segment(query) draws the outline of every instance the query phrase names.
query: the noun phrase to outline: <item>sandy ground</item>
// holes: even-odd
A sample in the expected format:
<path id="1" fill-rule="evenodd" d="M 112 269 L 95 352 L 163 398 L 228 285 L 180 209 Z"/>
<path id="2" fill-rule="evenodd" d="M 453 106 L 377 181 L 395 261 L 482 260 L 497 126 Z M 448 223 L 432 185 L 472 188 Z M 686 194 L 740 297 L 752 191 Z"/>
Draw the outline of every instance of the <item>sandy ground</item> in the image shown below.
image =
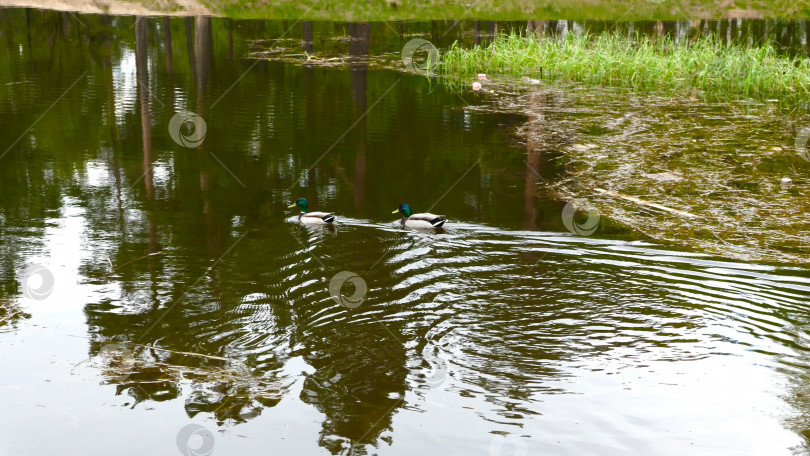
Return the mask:
<path id="1" fill-rule="evenodd" d="M 143 2 L 133 1 L 105 0 L 0 0 L 0 7 L 23 7 L 94 14 L 129 15 L 169 15 L 178 16 L 201 15 L 213 15 L 208 9 L 196 0 L 148 0 Z"/>

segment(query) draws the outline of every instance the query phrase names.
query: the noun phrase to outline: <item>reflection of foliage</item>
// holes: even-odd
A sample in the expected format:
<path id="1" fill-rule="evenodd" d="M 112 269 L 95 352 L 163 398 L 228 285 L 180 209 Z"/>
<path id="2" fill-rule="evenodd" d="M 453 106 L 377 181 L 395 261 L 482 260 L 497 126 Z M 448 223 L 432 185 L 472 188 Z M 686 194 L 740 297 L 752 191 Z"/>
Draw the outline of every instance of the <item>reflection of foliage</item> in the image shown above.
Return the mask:
<path id="1" fill-rule="evenodd" d="M 179 353 L 121 343 L 134 348 L 131 362 L 122 362 L 118 357 L 97 355 L 93 359 L 95 365 L 102 370 L 108 384 L 116 385 L 117 395 L 125 391 L 138 403 L 150 400 L 161 402 L 178 398 L 182 395 L 181 384 L 185 381 L 192 381 L 195 390 L 186 398 L 186 410 L 191 417 L 201 412 L 213 413 L 219 422 L 227 421 L 242 422 L 259 415 L 264 407 L 272 407 L 278 403 L 283 392 L 277 380 L 257 376 L 241 361 L 188 353 Z"/>
<path id="2" fill-rule="evenodd" d="M 0 332 L 16 329 L 16 325 L 20 319 L 26 319 L 32 317 L 27 313 L 25 312 L 12 300 L 0 298 Z"/>
<path id="3" fill-rule="evenodd" d="M 198 377 L 200 370 L 188 376 L 195 379 L 195 389 L 186 400 L 186 410 L 190 417 L 202 412 L 208 412 L 213 414 L 220 423 L 225 421 L 242 422 L 258 416 L 265 407 L 273 407 L 280 401 L 283 390 L 276 381 L 269 381 L 263 377 L 258 377 L 251 372 L 249 368 L 240 362 L 228 362 L 220 369 L 215 369 L 207 372 L 203 371 L 207 377 Z"/>
<path id="4" fill-rule="evenodd" d="M 332 333 L 323 342 L 328 344 L 329 350 L 312 350 L 321 355 L 308 361 L 316 368 L 316 372 L 307 377 L 301 396 L 302 400 L 313 405 L 327 415 L 327 420 L 323 423 L 322 444 L 334 453 L 338 452 L 340 444 L 334 437 L 344 437 L 357 444 L 374 444 L 383 432 L 391 426 L 393 411 L 401 406 L 408 370 L 405 366 L 405 351 L 401 343 L 391 340 L 382 324 L 373 324 L 357 332 L 344 329 L 344 333 Z"/>
<path id="5" fill-rule="evenodd" d="M 165 365 L 161 366 L 142 366 L 128 373 L 128 376 L 122 380 L 111 379 L 108 383 L 115 384 L 116 388 L 116 394 L 120 394 L 125 391 L 130 396 L 134 398 L 136 404 L 141 402 L 152 401 L 161 402 L 175 399 L 181 396 L 180 382 L 183 378 L 177 374 L 177 370 Z"/>
<path id="6" fill-rule="evenodd" d="M 797 382 L 793 387 L 790 395 L 785 399 L 797 413 L 795 416 L 787 420 L 787 425 L 795 432 L 803 437 L 804 441 L 801 449 L 803 453 L 810 452 L 810 379 L 803 376 L 799 376 L 793 381 Z"/>

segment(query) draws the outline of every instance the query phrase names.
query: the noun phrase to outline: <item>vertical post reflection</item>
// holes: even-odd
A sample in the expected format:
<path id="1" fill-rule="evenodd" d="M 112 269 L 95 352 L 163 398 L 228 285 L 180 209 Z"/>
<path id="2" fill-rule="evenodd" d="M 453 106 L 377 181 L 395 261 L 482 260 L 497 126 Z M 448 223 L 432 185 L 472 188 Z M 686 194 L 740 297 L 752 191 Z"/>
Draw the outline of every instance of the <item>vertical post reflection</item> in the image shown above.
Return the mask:
<path id="1" fill-rule="evenodd" d="M 135 21 L 136 53 L 136 77 L 138 86 L 137 90 L 140 110 L 143 151 L 143 162 L 144 182 L 147 198 L 151 200 L 154 198 L 152 163 L 152 157 L 151 140 L 152 136 L 151 127 L 151 114 L 149 104 L 148 48 L 148 19 L 144 17 L 137 17 Z"/>
<path id="2" fill-rule="evenodd" d="M 194 51 L 196 62 L 196 111 L 204 120 L 209 121 L 207 91 L 214 65 L 213 48 L 213 39 L 211 23 L 211 17 L 205 16 L 197 16 L 194 20 Z M 212 257 L 218 257 L 222 250 L 218 232 L 212 208 L 211 193 L 211 176 L 208 166 L 209 160 L 205 153 L 208 148 L 204 140 L 195 150 L 198 154 L 199 162 L 201 166 L 199 174 L 199 183 L 203 201 L 203 213 L 209 253 Z"/>
<path id="3" fill-rule="evenodd" d="M 350 76 L 350 83 L 353 105 L 353 118 L 363 117 L 355 128 L 354 134 L 357 139 L 355 146 L 356 153 L 355 160 L 354 203 L 359 215 L 364 215 L 365 207 L 365 185 L 367 164 L 366 160 L 367 144 L 367 119 L 364 115 L 367 109 L 367 80 L 370 31 L 371 27 L 369 23 L 353 23 L 348 25 L 348 30 L 351 38 L 349 46 L 350 60 L 349 68 Z"/>
<path id="4" fill-rule="evenodd" d="M 549 28 L 549 20 L 530 20 L 527 24 L 527 28 L 529 33 L 535 35 L 538 39 L 543 37 L 547 35 Z"/>
<path id="5" fill-rule="evenodd" d="M 313 54 L 314 52 L 313 26 L 312 21 L 302 21 L 302 46 L 304 50 L 307 54 Z"/>
<path id="6" fill-rule="evenodd" d="M 189 61 L 189 67 L 192 74 L 192 78 L 195 77 L 196 65 L 194 47 L 194 17 L 185 17 L 184 22 L 186 48 Z"/>
<path id="7" fill-rule="evenodd" d="M 147 200 L 151 202 L 155 199 L 155 195 L 152 162 L 152 138 L 150 100 L 148 56 L 148 19 L 144 17 L 137 17 L 135 23 L 136 49 L 136 76 L 138 87 L 137 91 L 141 116 L 144 177 L 143 181 Z M 149 254 L 159 251 L 158 234 L 152 205 L 147 203 L 148 245 Z M 152 285 L 152 297 L 153 307 L 157 307 L 159 303 L 158 294 L 153 276 Z M 154 273 L 153 265 L 156 260 L 153 256 L 149 258 L 150 269 Z"/>
<path id="8" fill-rule="evenodd" d="M 115 93 L 112 58 L 112 35 L 108 33 L 102 34 L 102 41 L 101 46 L 103 58 L 104 81 L 107 94 L 106 101 L 106 119 L 110 132 L 110 143 L 112 151 L 112 171 L 114 175 L 116 191 L 116 198 L 117 208 L 120 215 L 119 219 L 121 224 L 120 228 L 123 234 L 127 226 L 124 221 L 124 204 L 122 193 L 123 182 L 120 161 L 120 150 L 118 138 L 118 128 L 115 109 Z M 107 29 L 111 28 L 111 17 L 107 15 L 100 16 L 100 23 Z"/>
<path id="9" fill-rule="evenodd" d="M 173 73 L 173 56 L 172 45 L 171 24 L 171 20 L 168 16 L 163 18 L 163 29 L 164 43 L 165 53 L 166 73 L 170 75 Z"/>
<path id="10" fill-rule="evenodd" d="M 527 138 L 526 143 L 527 157 L 525 173 L 524 192 L 524 227 L 528 230 L 537 230 L 537 210 L 536 203 L 538 190 L 537 183 L 539 179 L 538 168 L 541 157 L 541 152 L 539 146 L 538 139 L 542 134 L 544 126 L 542 112 L 542 99 L 541 95 L 537 93 L 533 93 L 530 97 L 530 103 L 531 115 L 527 127 Z"/>
<path id="11" fill-rule="evenodd" d="M 213 69 L 213 39 L 211 25 L 211 18 L 207 16 L 196 16 L 195 21 L 194 52 L 196 60 L 196 75 L 198 94 L 198 110 L 200 110 L 204 90 L 207 86 L 211 72 Z"/>

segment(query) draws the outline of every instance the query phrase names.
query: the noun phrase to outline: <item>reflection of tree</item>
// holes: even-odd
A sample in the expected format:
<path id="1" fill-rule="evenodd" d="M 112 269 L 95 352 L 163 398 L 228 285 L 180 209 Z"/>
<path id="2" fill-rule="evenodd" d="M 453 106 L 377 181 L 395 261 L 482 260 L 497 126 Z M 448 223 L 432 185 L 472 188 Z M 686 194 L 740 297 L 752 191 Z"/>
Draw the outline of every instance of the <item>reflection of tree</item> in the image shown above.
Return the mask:
<path id="1" fill-rule="evenodd" d="M 406 350 L 401 341 L 406 339 L 397 329 L 390 326 L 386 329 L 382 323 L 369 322 L 368 324 L 348 324 L 307 337 L 304 343 L 307 347 L 305 358 L 317 371 L 308 377 L 301 395 L 302 400 L 313 405 L 328 417 L 323 424 L 321 444 L 336 454 L 339 443 L 329 439 L 336 437 L 343 437 L 356 444 L 367 444 L 376 442 L 382 432 L 391 427 L 393 411 L 402 405 L 406 386 L 405 380 L 408 374 L 406 366 Z"/>
<path id="2" fill-rule="evenodd" d="M 67 12 L 61 12 L 62 24 L 62 37 L 66 39 L 70 36 L 70 28 L 71 23 L 70 14 Z"/>
<path id="3" fill-rule="evenodd" d="M 162 24 L 162 30 L 164 38 L 164 47 L 165 57 L 166 71 L 167 75 L 171 75 L 173 72 L 173 53 L 172 44 L 171 23 L 171 19 L 168 17 L 164 17 Z"/>
<path id="4" fill-rule="evenodd" d="M 540 95 L 536 93 L 530 96 L 531 98 L 530 104 L 533 111 L 526 126 L 528 134 L 526 136 L 526 146 L 527 156 L 524 189 L 524 229 L 533 230 L 537 229 L 537 210 L 536 206 L 537 190 L 537 183 L 539 179 L 538 169 L 541 157 L 540 145 L 538 144 L 537 137 L 542 134 L 543 124 L 544 120 L 540 104 L 542 100 Z"/>
<path id="5" fill-rule="evenodd" d="M 197 67 L 196 72 L 196 83 L 197 91 L 196 112 L 204 119 L 210 122 L 208 91 L 214 65 L 213 37 L 211 17 L 198 15 L 195 19 L 195 50 Z M 203 200 L 202 213 L 206 230 L 206 238 L 211 258 L 217 258 L 223 250 L 219 224 L 215 220 L 212 205 L 212 179 L 210 171 L 211 161 L 206 153 L 209 149 L 212 139 L 207 137 L 208 141 L 203 141 L 194 151 L 201 165 L 199 173 L 199 188 Z"/>
<path id="6" fill-rule="evenodd" d="M 0 40 L 0 80 L 19 83 L 35 71 L 49 84 L 12 84 L 0 92 L 0 151 L 29 126 L 67 85 L 87 67 L 97 85 L 93 91 L 83 82 L 0 161 L 0 212 L 2 216 L 0 252 L 0 319 L 16 313 L 8 298 L 18 294 L 16 273 L 22 262 L 21 253 L 40 241 L 46 220 L 61 209 L 66 193 L 85 209 L 89 255 L 82 273 L 87 279 L 112 291 L 85 307 L 95 352 L 103 340 L 126 339 L 169 349 L 241 359 L 249 366 L 249 377 L 230 374 L 225 362 L 151 349 L 134 349 L 141 365 L 116 386 L 141 401 L 181 398 L 181 382 L 191 382 L 194 391 L 184 399 L 187 413 L 211 413 L 218 420 L 246 421 L 277 402 L 285 387 L 275 377 L 292 356 L 302 356 L 316 371 L 306 378 L 302 399 L 326 415 L 321 444 L 336 452 L 335 438 L 373 445 L 379 440 L 406 389 L 407 331 L 392 324 L 387 330 L 362 308 L 348 313 L 350 324 L 326 327 L 318 317 L 336 306 L 321 287 L 331 274 L 320 275 L 287 255 L 299 248 L 287 235 L 277 236 L 289 187 L 340 137 L 401 75 L 367 70 L 371 24 L 350 24 L 349 72 L 260 61 L 214 109 L 210 109 L 212 88 L 228 87 L 254 62 L 226 61 L 232 32 L 235 41 L 255 37 L 259 23 L 224 29 L 219 18 L 161 19 L 162 45 L 147 47 L 149 30 L 156 31 L 156 20 L 139 19 L 132 42 L 126 18 L 82 18 L 87 27 L 70 27 L 71 42 L 61 39 L 65 24 L 60 13 L 1 10 L 4 38 Z M 357 214 L 401 200 L 403 188 L 422 201 L 436 201 L 436 189 L 449 189 L 479 158 L 484 161 L 441 204 L 471 218 L 481 214 L 533 228 L 544 214 L 536 212 L 535 171 L 554 173 L 539 164 L 554 162 L 539 136 L 545 124 L 532 124 L 537 137 L 526 144 L 527 164 L 514 154 L 491 154 L 492 144 L 506 144 L 509 128 L 482 121 L 480 115 L 452 107 L 459 101 L 450 92 L 427 90 L 423 79 L 402 77 L 398 87 L 309 173 L 306 190 Z M 199 149 L 181 149 L 165 135 L 168 119 L 178 105 L 197 110 L 222 139 L 210 133 Z M 256 199 L 245 198 L 231 176 L 208 156 L 213 151 L 232 169 L 243 168 Z M 117 72 L 134 47 L 138 87 L 131 94 Z M 85 171 L 91 165 L 110 173 L 110 185 L 87 186 Z M 244 227 L 252 233 L 221 263 L 212 266 Z M 292 289 L 310 280 L 321 288 L 313 295 L 291 300 Z M 303 48 L 310 48 L 317 23 L 303 23 Z M 337 180 L 340 164 L 354 162 L 354 176 Z M 268 23 L 268 35 L 283 33 L 278 23 Z M 407 32 L 425 30 L 426 24 L 406 24 Z M 154 98 L 161 93 L 178 94 L 170 101 Z M 181 55 L 172 56 L 172 34 Z M 160 150 L 172 150 L 169 160 L 162 160 Z M 558 221 L 559 206 L 547 213 Z M 25 226 L 25 237 L 11 231 Z M 504 123 L 523 121 L 501 116 Z M 245 295 L 261 296 L 245 303 Z M 539 111 L 543 99 L 533 100 Z"/>
<path id="7" fill-rule="evenodd" d="M 144 17 L 138 17 L 135 23 L 136 51 L 136 74 L 141 123 L 143 155 L 143 178 L 145 194 L 148 204 L 146 210 L 148 241 L 148 251 L 149 257 L 147 261 L 151 275 L 150 283 L 152 287 L 150 300 L 155 308 L 159 305 L 158 291 L 155 287 L 156 269 L 156 260 L 153 254 L 157 253 L 160 249 L 156 223 L 153 210 L 155 195 L 152 150 L 152 137 L 150 99 L 148 56 L 148 19 Z"/>
<path id="8" fill-rule="evenodd" d="M 309 54 L 314 54 L 313 26 L 312 21 L 302 21 L 302 46 L 305 52 Z"/>
<path id="9" fill-rule="evenodd" d="M 547 36 L 549 33 L 549 20 L 532 20 L 527 23 L 527 29 L 530 34 L 535 34 L 539 38 Z"/>
<path id="10" fill-rule="evenodd" d="M 148 19 L 144 17 L 137 17 L 135 21 L 136 53 L 136 68 L 137 90 L 139 102 L 142 134 L 144 183 L 147 199 L 154 200 L 154 189 L 152 163 L 151 114 L 149 104 L 150 99 L 147 50 L 148 42 Z"/>
<path id="11" fill-rule="evenodd" d="M 357 139 L 355 143 L 355 172 L 354 189 L 355 207 L 362 216 L 365 210 L 365 177 L 366 173 L 367 125 L 366 115 L 367 105 L 367 80 L 370 31 L 371 27 L 369 23 L 349 23 L 348 28 L 351 39 L 349 44 L 350 60 L 349 71 L 353 105 L 353 114 L 359 121 L 353 133 Z"/>
<path id="12" fill-rule="evenodd" d="M 132 348 L 139 364 L 127 377 L 108 381 L 138 402 L 184 399 L 187 414 L 206 413 L 221 421 L 245 421 L 277 403 L 285 388 L 277 374 L 292 356 L 302 356 L 316 371 L 305 379 L 302 399 L 326 415 L 320 444 L 334 452 L 340 440 L 376 445 L 405 394 L 408 371 L 405 329 L 372 322 L 363 325 L 361 309 L 350 326 L 323 328 L 315 317 L 336 307 L 321 287 L 315 299 L 298 299 L 295 306 L 286 305 L 293 284 L 280 280 L 278 260 L 289 254 L 291 240 L 266 235 L 283 216 L 281 189 L 291 185 L 297 170 L 306 169 L 368 109 L 370 94 L 383 94 L 400 75 L 367 72 L 371 24 L 351 24 L 349 49 L 352 59 L 348 74 L 262 62 L 214 109 L 209 110 L 211 87 L 226 87 L 243 74 L 239 60 L 222 65 L 224 34 L 217 18 L 175 19 L 177 50 L 184 49 L 182 27 L 186 24 L 187 57 L 171 55 L 171 21 L 162 20 L 161 37 L 154 41 L 157 20 L 138 19 L 133 40 L 116 26 L 124 19 L 99 17 L 101 33 L 87 46 L 101 57 L 90 72 L 100 84 L 92 96 L 72 98 L 65 111 L 60 104 L 37 131 L 36 143 L 59 157 L 29 161 L 15 150 L 0 166 L 0 209 L 11 223 L 36 225 L 60 205 L 67 188 L 85 209 L 90 254 L 82 272 L 86 278 L 112 291 L 84 307 L 94 355 L 105 340 L 125 340 L 154 346 Z M 414 174 L 435 180 L 435 187 L 447 189 L 504 131 L 484 124 L 466 126 L 465 113 L 450 111 L 447 121 L 415 122 L 427 113 L 442 113 L 456 98 L 443 92 L 427 93 L 421 78 L 399 82 L 407 98 L 394 90 L 387 96 L 402 109 L 380 109 L 362 120 L 341 145 L 311 171 L 307 190 L 317 195 L 337 194 L 362 214 L 368 199 L 399 200 L 385 182 L 365 182 L 377 175 L 387 180 L 416 163 L 432 163 Z M 198 111 L 212 128 L 227 124 L 227 141 L 210 134 L 199 149 L 181 149 L 166 136 L 166 122 L 180 104 Z M 51 53 L 66 62 L 77 53 L 59 40 L 35 54 L 0 53 L 0 73 L 10 81 L 22 79 L 30 67 L 52 74 Z M 30 106 L 21 102 L 21 93 L 0 107 L 4 131 L 22 131 L 53 98 L 38 93 Z M 268 211 L 255 218 L 227 172 L 208 158 L 210 150 L 230 165 L 246 168 Z M 163 351 L 158 348 L 235 358 L 248 364 L 249 376 L 232 375 L 225 362 Z M 90 187 L 81 173 L 89 164 L 106 166 L 114 185 Z M 211 265 L 233 241 L 238 217 L 254 232 L 222 263 Z M 129 93 L 117 70 L 134 49 L 137 88 Z M 369 154 L 368 135 L 371 130 L 390 132 L 390 153 Z M 354 175 L 345 182 L 333 179 L 341 162 L 354 162 Z M 455 147 L 453 131 L 470 126 L 470 143 L 463 148 Z M 447 195 L 447 205 L 465 206 L 463 191 Z M 104 112 L 64 127 L 77 112 Z M 304 268 L 294 280 L 327 279 Z M 58 34 L 62 17 L 46 12 L 43 16 L 57 19 L 46 32 Z M 104 162 L 78 151 L 107 151 Z M 164 93 L 177 93 L 177 104 L 155 96 Z M 258 302 L 241 302 L 246 294 L 262 295 Z M 180 386 L 191 383 L 193 392 L 184 395 Z M 437 139 L 425 148 L 425 137 Z M 166 161 L 159 150 L 171 150 Z M 155 46 L 148 46 L 151 28 Z M 284 267 L 297 267 L 293 258 Z M 74 26 L 73 36 L 84 33 Z"/>
<path id="13" fill-rule="evenodd" d="M 194 35 L 196 67 L 197 71 L 196 77 L 198 90 L 204 90 L 207 86 L 214 66 L 213 43 L 213 37 L 211 23 L 211 17 L 207 16 L 197 16 L 194 21 L 195 29 L 195 35 Z"/>
<path id="14" fill-rule="evenodd" d="M 179 398 L 183 395 L 179 385 L 185 381 L 193 381 L 193 391 L 185 398 L 185 408 L 190 417 L 200 413 L 211 413 L 220 422 L 242 422 L 259 415 L 264 408 L 275 406 L 280 400 L 282 389 L 275 379 L 269 380 L 253 372 L 241 362 L 194 354 L 173 352 L 125 342 L 102 343 L 93 341 L 90 348 L 91 365 L 101 370 L 108 384 L 116 386 L 116 394 L 126 394 L 135 400 L 135 404 L 150 401 L 160 402 Z M 111 345 L 122 348 L 125 362 L 105 354 L 105 348 Z"/>
<path id="15" fill-rule="evenodd" d="M 188 57 L 189 67 L 193 76 L 196 66 L 194 36 L 194 25 L 195 19 L 192 17 L 186 17 L 184 20 L 184 25 L 186 48 L 186 52 Z"/>
<path id="16" fill-rule="evenodd" d="M 806 20 L 802 22 L 804 22 L 804 32 L 806 37 L 810 37 L 810 21 Z M 805 54 L 810 53 L 810 40 L 806 40 L 804 50 Z M 750 29 L 750 26 L 748 22 L 745 23 L 746 27 Z"/>
<path id="17" fill-rule="evenodd" d="M 30 314 L 27 313 L 13 300 L 0 297 L 0 333 L 5 332 L 3 331 L 16 329 L 16 324 L 22 319 L 30 318 Z M 5 281 L 6 283 L 0 284 L 2 287 L 2 294 L 16 294 L 16 288 L 17 284 L 12 276 L 12 280 Z"/>
<path id="18" fill-rule="evenodd" d="M 0 215 L 0 321 L 13 322 L 25 316 L 14 303 L 20 292 L 18 271 L 24 268 L 27 262 L 25 256 L 40 249 L 47 219 L 56 215 L 63 205 L 63 200 L 77 171 L 74 167 L 86 150 L 96 150 L 102 133 L 98 129 L 80 128 L 91 115 L 82 113 L 102 112 L 100 100 L 80 97 L 88 82 L 81 77 L 86 58 L 88 66 L 103 53 L 99 42 L 90 42 L 58 12 L 39 12 L 32 14 L 30 9 L 4 9 L 0 14 L 0 28 L 3 36 L 0 40 L 0 78 L 4 83 L 0 98 Z M 98 20 L 88 20 L 86 33 L 99 34 L 103 28 Z M 46 117 L 42 112 L 66 90 L 62 102 L 54 105 Z M 81 54 L 77 58 L 77 44 L 81 44 Z M 67 90 L 75 82 L 72 90 Z"/>
<path id="19" fill-rule="evenodd" d="M 488 36 L 490 40 L 492 40 L 497 36 L 498 32 L 498 22 L 496 21 L 488 21 Z"/>
<path id="20" fill-rule="evenodd" d="M 228 60 L 233 60 L 233 33 L 234 23 L 232 19 L 227 19 L 226 23 L 227 33 L 227 37 L 228 37 L 227 41 L 228 45 L 227 50 L 227 56 Z"/>
<path id="21" fill-rule="evenodd" d="M 793 416 L 786 420 L 787 426 L 803 438 L 801 446 L 802 454 L 807 454 L 810 450 L 810 380 L 804 376 L 798 376 L 794 379 L 795 383 L 790 388 L 787 396 L 785 400 L 794 410 Z M 793 454 L 799 454 L 798 452 Z"/>

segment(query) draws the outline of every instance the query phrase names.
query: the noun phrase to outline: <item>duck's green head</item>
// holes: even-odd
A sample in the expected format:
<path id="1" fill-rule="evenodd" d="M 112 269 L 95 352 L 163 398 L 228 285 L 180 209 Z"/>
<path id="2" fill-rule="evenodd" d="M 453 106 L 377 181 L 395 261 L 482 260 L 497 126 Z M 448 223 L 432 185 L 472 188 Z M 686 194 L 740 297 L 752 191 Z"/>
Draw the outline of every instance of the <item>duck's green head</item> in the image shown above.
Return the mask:
<path id="1" fill-rule="evenodd" d="M 402 213 L 404 217 L 409 217 L 412 215 L 412 211 L 410 206 L 408 204 L 402 203 L 397 210 L 396 210 L 391 213 L 398 213 L 396 212 Z"/>
<path id="2" fill-rule="evenodd" d="M 294 203 L 288 207 L 291 208 L 300 207 L 302 213 L 303 213 L 307 212 L 308 208 L 308 203 L 306 199 L 302 198 L 298 198 L 295 203 Z"/>

